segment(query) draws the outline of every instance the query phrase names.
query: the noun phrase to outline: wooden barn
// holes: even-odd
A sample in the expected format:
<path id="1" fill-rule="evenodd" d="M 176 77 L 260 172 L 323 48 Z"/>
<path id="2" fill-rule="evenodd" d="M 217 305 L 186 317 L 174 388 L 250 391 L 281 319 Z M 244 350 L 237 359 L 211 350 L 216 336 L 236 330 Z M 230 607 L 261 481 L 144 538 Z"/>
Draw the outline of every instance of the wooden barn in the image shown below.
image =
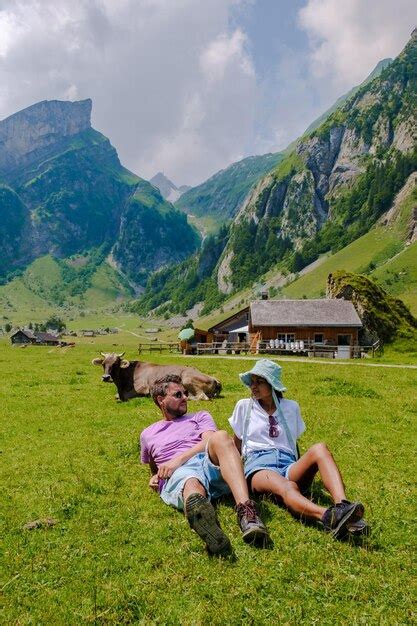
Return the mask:
<path id="1" fill-rule="evenodd" d="M 231 347 L 237 342 L 245 342 L 252 352 L 301 353 L 317 356 L 338 356 L 343 359 L 358 354 L 359 339 L 358 335 L 362 325 L 361 321 L 352 302 L 341 299 L 293 300 L 275 300 L 262 299 L 253 302 L 247 307 L 208 329 L 208 341 L 213 343 L 226 342 Z"/>
<path id="2" fill-rule="evenodd" d="M 47 332 L 35 332 L 29 329 L 19 329 L 10 335 L 10 337 L 12 344 L 21 345 L 25 344 L 42 345 L 60 345 L 61 343 L 60 338 Z"/>
<path id="3" fill-rule="evenodd" d="M 286 344 L 298 341 L 304 341 L 306 345 L 317 345 L 350 346 L 358 345 L 358 334 L 362 324 L 352 302 L 341 299 L 321 299 L 313 300 L 303 299 L 301 300 L 262 300 L 251 303 L 249 314 L 249 334 L 259 333 L 262 340 L 277 340 Z"/>
<path id="4" fill-rule="evenodd" d="M 34 333 L 29 329 L 21 329 L 19 328 L 10 335 L 10 339 L 12 344 L 32 344 L 36 343 L 36 337 Z"/>

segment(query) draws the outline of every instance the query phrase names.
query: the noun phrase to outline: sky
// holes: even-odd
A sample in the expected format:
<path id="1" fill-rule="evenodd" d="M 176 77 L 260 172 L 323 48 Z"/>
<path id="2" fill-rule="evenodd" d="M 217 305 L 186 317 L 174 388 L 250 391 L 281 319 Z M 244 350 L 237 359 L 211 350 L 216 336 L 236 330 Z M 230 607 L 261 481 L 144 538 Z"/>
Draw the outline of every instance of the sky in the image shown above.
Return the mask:
<path id="1" fill-rule="evenodd" d="M 178 186 L 199 184 L 219 170 L 249 155 L 276 152 L 284 148 L 341 95 L 364 80 L 381 59 L 398 55 L 417 23 L 417 2 L 413 0 L 0 0 L 0 120 L 40 100 L 93 100 L 92 125 L 108 137 L 117 150 L 122 164 L 148 180 L 160 170 Z"/>

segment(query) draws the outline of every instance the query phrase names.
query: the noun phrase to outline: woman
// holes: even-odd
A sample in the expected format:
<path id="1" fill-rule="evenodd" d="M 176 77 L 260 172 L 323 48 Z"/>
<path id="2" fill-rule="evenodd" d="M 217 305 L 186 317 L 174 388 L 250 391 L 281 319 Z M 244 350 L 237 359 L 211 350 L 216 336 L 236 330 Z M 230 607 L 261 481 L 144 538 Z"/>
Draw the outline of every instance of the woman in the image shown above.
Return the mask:
<path id="1" fill-rule="evenodd" d="M 351 502 L 347 500 L 342 479 L 337 466 L 330 452 L 324 443 L 315 444 L 298 459 L 297 439 L 305 430 L 298 403 L 292 400 L 283 399 L 282 392 L 287 391 L 281 380 L 281 367 L 270 360 L 260 359 L 251 370 L 240 375 L 241 381 L 251 389 L 252 399 L 243 399 L 238 402 L 229 421 L 235 434 L 235 442 L 242 455 L 244 462 L 245 475 L 255 493 L 268 493 L 279 497 L 294 515 L 320 521 L 326 530 L 335 538 L 344 538 L 348 532 L 359 534 L 368 532 L 369 528 L 366 522 L 362 519 L 364 508 L 360 502 Z M 310 486 L 317 471 L 320 475 L 323 483 L 334 501 L 334 505 L 326 509 L 307 499 L 303 494 Z"/>

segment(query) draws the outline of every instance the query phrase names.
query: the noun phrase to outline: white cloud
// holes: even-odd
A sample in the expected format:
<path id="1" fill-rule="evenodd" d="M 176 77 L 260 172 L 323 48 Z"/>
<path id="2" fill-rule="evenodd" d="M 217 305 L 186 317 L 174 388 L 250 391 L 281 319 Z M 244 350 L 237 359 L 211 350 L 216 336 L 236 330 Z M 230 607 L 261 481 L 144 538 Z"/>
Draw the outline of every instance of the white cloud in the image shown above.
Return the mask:
<path id="1" fill-rule="evenodd" d="M 225 34 L 221 34 L 215 40 L 210 43 L 200 56 L 200 65 L 207 78 L 212 81 L 223 79 L 228 69 L 239 70 L 244 74 L 254 77 L 254 69 L 250 58 L 245 51 L 246 36 L 240 29 L 236 29 L 231 35 Z"/>
<path id="2" fill-rule="evenodd" d="M 6 35 L 0 53 L 0 83 L 3 87 L 0 99 L 0 119 L 35 102 L 46 99 L 93 98 L 93 126 L 108 136 L 118 151 L 122 162 L 141 176 L 149 178 L 161 168 L 178 184 L 199 182 L 241 154 L 252 130 L 253 101 L 256 96 L 256 80 L 242 29 L 229 26 L 230 10 L 239 0 L 74 0 L 3 0 L 0 15 L 0 26 Z"/>
<path id="3" fill-rule="evenodd" d="M 146 179 L 162 169 L 176 184 L 196 184 L 232 162 L 250 154 L 281 149 L 303 131 L 309 123 L 346 91 L 363 80 L 381 58 L 398 54 L 417 21 L 417 5 L 414 0 L 306 0 L 299 14 L 299 23 L 309 40 L 293 30 L 283 41 L 277 36 L 273 46 L 264 46 L 262 20 L 270 19 L 278 25 L 291 24 L 285 17 L 298 11 L 289 0 L 271 3 L 261 0 L 77 0 L 0 0 L 0 119 L 40 100 L 93 98 L 93 126 L 108 136 L 118 151 L 122 163 Z M 252 13 L 258 17 L 245 31 L 241 17 Z M 262 61 L 260 71 L 256 56 L 259 48 Z"/>
<path id="4" fill-rule="evenodd" d="M 309 36 L 311 49 L 310 66 L 315 78 L 329 80 L 342 89 L 347 89 L 363 80 L 381 59 L 398 55 L 416 24 L 417 20 L 417 3 L 413 0 L 309 0 L 299 12 L 299 21 L 302 28 L 306 30 Z"/>

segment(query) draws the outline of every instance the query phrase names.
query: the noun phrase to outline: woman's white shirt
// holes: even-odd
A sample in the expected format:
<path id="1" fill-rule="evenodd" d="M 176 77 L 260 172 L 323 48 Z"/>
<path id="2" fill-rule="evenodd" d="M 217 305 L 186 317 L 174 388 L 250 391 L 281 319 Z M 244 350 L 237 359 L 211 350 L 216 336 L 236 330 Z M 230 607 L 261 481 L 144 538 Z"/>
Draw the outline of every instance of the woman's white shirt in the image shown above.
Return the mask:
<path id="1" fill-rule="evenodd" d="M 277 421 L 279 426 L 279 436 L 272 439 L 269 435 L 269 423 L 268 414 L 261 406 L 257 400 L 253 400 L 253 405 L 247 428 L 246 443 L 246 451 L 269 449 L 274 449 L 278 448 L 289 452 L 293 452 L 291 445 L 288 441 L 284 428 L 280 422 L 279 413 L 277 409 L 273 414 Z M 301 415 L 299 406 L 296 401 L 285 399 L 280 399 L 280 407 L 286 419 L 289 430 L 295 442 L 305 429 L 305 425 Z M 236 436 L 242 440 L 244 427 L 250 399 L 243 399 L 237 402 L 232 415 L 228 420 Z"/>

